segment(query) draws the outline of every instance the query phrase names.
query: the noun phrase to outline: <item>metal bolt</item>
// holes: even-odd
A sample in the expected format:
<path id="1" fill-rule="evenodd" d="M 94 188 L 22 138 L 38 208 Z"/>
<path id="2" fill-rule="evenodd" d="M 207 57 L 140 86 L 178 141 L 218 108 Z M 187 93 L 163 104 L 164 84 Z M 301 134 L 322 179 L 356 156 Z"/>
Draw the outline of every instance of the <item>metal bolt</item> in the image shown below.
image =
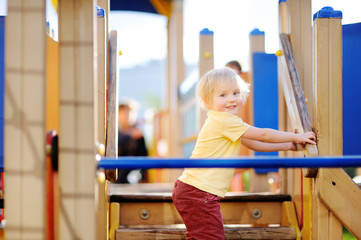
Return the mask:
<path id="1" fill-rule="evenodd" d="M 149 219 L 150 215 L 150 212 L 146 209 L 141 209 L 140 212 L 140 218 L 144 220 L 145 220 Z"/>
<path id="2" fill-rule="evenodd" d="M 262 214 L 261 210 L 257 209 L 253 209 L 251 213 L 252 217 L 255 219 L 259 219 L 262 215 Z"/>

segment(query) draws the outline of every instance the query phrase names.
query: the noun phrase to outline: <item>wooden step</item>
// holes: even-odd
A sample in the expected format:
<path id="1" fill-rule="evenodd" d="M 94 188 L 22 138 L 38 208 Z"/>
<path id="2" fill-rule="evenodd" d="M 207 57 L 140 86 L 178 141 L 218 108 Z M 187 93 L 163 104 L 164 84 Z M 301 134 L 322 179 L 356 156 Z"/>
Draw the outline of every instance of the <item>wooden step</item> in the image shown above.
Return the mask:
<path id="1" fill-rule="evenodd" d="M 182 220 L 175 208 L 172 202 L 171 195 L 171 189 L 163 188 L 161 192 L 155 191 L 160 188 L 152 188 L 152 185 L 136 186 L 142 190 L 135 190 L 129 186 L 122 186 L 112 184 L 109 189 L 109 199 L 112 204 L 119 204 L 119 225 L 162 225 L 183 224 Z M 226 197 L 221 200 L 221 207 L 224 224 L 251 224 L 254 226 L 263 226 L 271 224 L 281 224 L 281 210 L 282 202 L 291 200 L 290 195 L 262 193 L 255 194 L 237 193 L 227 193 Z"/>
<path id="2" fill-rule="evenodd" d="M 184 225 L 172 225 L 168 226 L 139 226 L 123 228 L 119 228 L 116 232 L 116 240 L 121 239 L 144 240 L 167 240 L 186 239 L 185 229 Z M 296 239 L 296 232 L 294 228 L 288 227 L 243 227 L 232 225 L 225 225 L 226 240 L 247 239 L 252 240 L 257 239 L 261 240 L 266 239 L 272 240 L 270 239 Z"/>

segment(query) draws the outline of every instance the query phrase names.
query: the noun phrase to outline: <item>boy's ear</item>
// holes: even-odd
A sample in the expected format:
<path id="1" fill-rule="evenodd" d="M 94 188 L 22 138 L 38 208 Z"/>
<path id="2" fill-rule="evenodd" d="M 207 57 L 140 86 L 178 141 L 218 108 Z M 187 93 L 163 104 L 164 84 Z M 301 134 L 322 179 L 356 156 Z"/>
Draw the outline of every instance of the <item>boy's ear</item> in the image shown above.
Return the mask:
<path id="1" fill-rule="evenodd" d="M 211 109 L 212 107 L 213 106 L 204 99 L 202 99 L 202 102 L 204 106 L 208 109 Z"/>

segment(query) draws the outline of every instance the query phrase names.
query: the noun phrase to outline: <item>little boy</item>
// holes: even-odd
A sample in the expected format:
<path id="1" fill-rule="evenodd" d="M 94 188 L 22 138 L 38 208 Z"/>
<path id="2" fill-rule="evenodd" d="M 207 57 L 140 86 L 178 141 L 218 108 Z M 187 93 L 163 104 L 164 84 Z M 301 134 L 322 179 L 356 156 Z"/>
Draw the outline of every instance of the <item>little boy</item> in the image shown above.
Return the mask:
<path id="1" fill-rule="evenodd" d="M 232 68 L 225 67 L 207 72 L 201 79 L 198 85 L 198 95 L 208 110 L 207 118 L 200 132 L 194 149 L 191 158 L 210 158 L 235 157 L 239 156 L 241 143 L 253 150 L 260 151 L 272 151 L 297 150 L 296 144 L 316 144 L 316 138 L 314 132 L 309 132 L 302 134 L 297 134 L 270 129 L 253 127 L 245 123 L 237 115 L 246 100 L 249 91 L 248 86 Z M 208 240 L 215 239 L 224 240 L 225 236 L 220 206 L 220 197 L 224 197 L 228 189 L 235 169 L 225 168 L 193 168 L 184 170 L 183 174 L 179 177 L 175 184 L 172 196 L 173 201 L 187 228 L 187 239 L 197 239 Z"/>

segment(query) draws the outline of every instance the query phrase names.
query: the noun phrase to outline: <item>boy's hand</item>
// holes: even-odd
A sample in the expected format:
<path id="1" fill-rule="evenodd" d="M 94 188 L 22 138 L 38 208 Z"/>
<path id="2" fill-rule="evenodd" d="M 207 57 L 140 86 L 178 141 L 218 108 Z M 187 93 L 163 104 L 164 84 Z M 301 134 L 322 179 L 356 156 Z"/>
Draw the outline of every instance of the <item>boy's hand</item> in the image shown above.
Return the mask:
<path id="1" fill-rule="evenodd" d="M 307 143 L 315 145 L 316 143 L 316 137 L 314 132 L 310 131 L 311 132 L 307 132 L 302 134 L 297 134 L 296 140 L 295 143 L 305 144 Z"/>

